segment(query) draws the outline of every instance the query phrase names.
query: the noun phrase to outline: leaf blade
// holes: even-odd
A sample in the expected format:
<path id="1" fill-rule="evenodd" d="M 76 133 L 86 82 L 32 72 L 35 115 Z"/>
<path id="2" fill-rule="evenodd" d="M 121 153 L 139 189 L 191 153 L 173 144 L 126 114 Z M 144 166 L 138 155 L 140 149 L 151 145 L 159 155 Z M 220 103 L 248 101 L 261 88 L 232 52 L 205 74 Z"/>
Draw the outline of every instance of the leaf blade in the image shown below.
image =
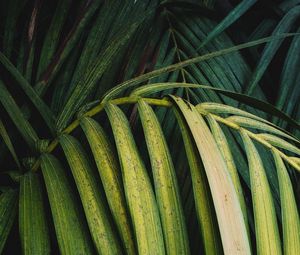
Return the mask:
<path id="1" fill-rule="evenodd" d="M 128 254 L 135 254 L 135 246 L 133 240 L 134 240 L 131 232 L 130 221 L 128 215 L 124 192 L 119 167 L 111 146 L 104 132 L 104 131 L 98 123 L 89 117 L 86 117 L 81 120 L 81 126 L 87 138 L 96 162 L 97 168 L 103 184 L 106 195 L 108 199 L 109 206 L 118 228 L 125 247 Z"/>
<path id="2" fill-rule="evenodd" d="M 3 249 L 13 223 L 17 212 L 17 192 L 13 190 L 8 190 L 0 195 L 0 247 L 0 253 L 2 254 Z"/>
<path id="3" fill-rule="evenodd" d="M 143 163 L 138 153 L 129 125 L 128 121 L 122 112 L 118 107 L 108 103 L 105 109 L 110 121 L 113 131 L 119 156 L 121 166 L 126 199 L 128 204 L 137 240 L 138 252 L 141 254 L 151 254 L 155 253 L 160 254 L 165 254 L 164 242 L 158 210 L 153 191 L 151 186 L 150 181 Z"/>
<path id="4" fill-rule="evenodd" d="M 294 193 L 290 179 L 286 168 L 281 158 L 277 152 L 273 150 L 272 153 L 275 163 L 277 171 L 279 183 L 280 193 L 281 208 L 282 212 L 283 236 L 283 246 L 284 254 L 296 254 L 300 249 L 300 229 L 299 214 L 297 210 L 297 205 L 295 199 Z"/>
<path id="5" fill-rule="evenodd" d="M 80 209 L 76 203 L 77 201 L 69 184 L 67 177 L 58 160 L 53 156 L 49 154 L 43 154 L 41 157 L 41 168 L 45 182 L 50 203 L 55 229 L 60 251 L 63 255 L 79 253 L 80 254 L 92 254 L 94 253 L 91 239 L 84 219 L 80 213 Z"/>
<path id="6" fill-rule="evenodd" d="M 39 178 L 39 176 L 35 173 L 29 172 L 21 178 L 20 190 L 19 203 L 19 227 L 21 242 L 22 250 L 23 254 L 27 255 L 34 254 L 50 254 L 50 243 L 49 234 L 46 217 L 44 204 L 43 203 L 41 184 Z"/>
<path id="7" fill-rule="evenodd" d="M 155 186 L 156 199 L 158 203 L 165 240 L 167 254 L 175 253 L 173 254 L 189 254 L 189 244 L 187 238 L 187 233 L 179 191 L 175 171 L 168 147 L 167 146 L 166 141 L 159 123 L 151 107 L 147 103 L 142 100 L 138 100 L 138 109 L 142 124 L 149 154 L 154 178 Z"/>
<path id="8" fill-rule="evenodd" d="M 70 167 L 81 198 L 82 203 L 93 240 L 98 252 L 117 254 L 121 252 L 119 244 L 113 231 L 110 223 L 107 219 L 107 211 L 106 211 L 95 179 L 90 165 L 87 159 L 87 157 L 80 143 L 74 138 L 69 135 L 62 135 L 60 138 L 60 142 Z"/>
<path id="9" fill-rule="evenodd" d="M 251 190 L 253 203 L 255 224 L 255 228 L 257 247 L 257 254 L 281 254 L 281 247 L 279 233 L 277 224 L 276 219 L 276 215 L 273 202 L 272 196 L 267 178 L 260 156 L 253 143 L 245 131 L 241 131 L 241 135 L 243 140 L 247 155 L 249 167 L 250 174 Z"/>
<path id="10" fill-rule="evenodd" d="M 178 107 L 186 120 L 192 133 L 203 162 L 210 187 L 216 211 L 224 252 L 226 254 L 251 254 L 250 246 L 247 234 L 247 232 L 238 198 L 226 167 L 224 160 L 217 147 L 209 130 L 201 116 L 198 113 L 194 106 L 187 104 L 181 99 L 172 97 Z"/>

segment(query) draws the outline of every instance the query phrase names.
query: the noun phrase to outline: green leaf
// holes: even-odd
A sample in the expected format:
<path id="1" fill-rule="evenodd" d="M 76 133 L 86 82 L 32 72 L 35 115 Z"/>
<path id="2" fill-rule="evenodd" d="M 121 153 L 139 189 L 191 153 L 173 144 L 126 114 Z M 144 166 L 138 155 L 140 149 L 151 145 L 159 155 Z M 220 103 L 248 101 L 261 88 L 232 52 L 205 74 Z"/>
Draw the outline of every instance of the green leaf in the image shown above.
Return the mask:
<path id="1" fill-rule="evenodd" d="M 185 149 L 187 156 L 191 174 L 193 190 L 193 194 L 195 202 L 197 217 L 199 223 L 205 254 L 209 254 L 214 255 L 223 253 L 222 249 L 222 245 L 218 228 L 218 225 L 214 209 L 213 201 L 211 196 L 208 182 L 206 176 L 204 167 L 199 155 L 196 145 L 194 141 L 191 133 L 188 127 L 183 118 L 177 110 L 175 110 L 176 117 L 180 128 L 184 143 Z"/>
<path id="2" fill-rule="evenodd" d="M 275 104 L 277 108 L 281 109 L 283 111 L 287 114 L 293 116 L 298 119 L 295 113 L 294 116 L 292 111 L 297 111 L 298 102 L 299 98 L 299 88 L 300 76 L 297 68 L 300 62 L 300 54 L 298 54 L 300 51 L 300 37 L 295 37 L 292 41 L 287 54 L 285 61 L 283 65 L 283 69 L 281 74 L 281 78 L 280 85 L 278 93 L 277 92 L 278 97 Z M 277 122 L 278 125 L 283 124 L 282 127 L 286 127 L 283 123 Z M 296 31 L 300 33 L 300 28 Z M 275 117 L 273 120 L 275 121 Z"/>
<path id="3" fill-rule="evenodd" d="M 8 134 L 6 129 L 1 119 L 0 120 L 0 136 L 1 136 L 3 140 L 10 152 L 15 162 L 19 169 L 21 168 L 21 166 L 19 160 L 17 156 L 13 145 L 10 138 L 9 134 Z"/>
<path id="4" fill-rule="evenodd" d="M 39 95 L 27 81 L 13 64 L 6 58 L 4 54 L 0 52 L 0 62 L 9 72 L 14 78 L 17 82 L 17 83 L 22 89 L 36 108 L 37 110 L 45 121 L 50 130 L 54 133 L 55 128 L 54 124 L 55 118 L 49 107 L 46 104 L 40 97 Z"/>
<path id="5" fill-rule="evenodd" d="M 3 41 L 3 50 L 6 55 L 9 59 L 10 58 L 13 52 L 14 48 L 14 38 L 17 34 L 16 32 L 16 28 L 19 16 L 27 1 L 26 0 L 22 1 L 18 0 L 13 0 L 8 2 L 7 2 L 5 6 L 5 12 L 6 16 L 4 20 Z"/>
<path id="6" fill-rule="evenodd" d="M 36 133 L 28 121 L 27 121 L 11 95 L 4 85 L 0 79 L 0 101 L 4 108 L 7 112 L 24 139 L 30 147 L 34 147 L 35 142 L 38 140 L 37 134 Z"/>
<path id="7" fill-rule="evenodd" d="M 74 24 L 71 30 L 66 37 L 64 41 L 57 50 L 55 55 L 42 76 L 38 82 L 34 87 L 36 91 L 37 91 L 39 95 L 44 95 L 46 91 L 50 84 L 56 76 L 59 71 L 60 71 L 61 67 L 72 51 L 78 44 L 78 42 L 83 32 L 92 18 L 102 1 L 97 0 L 90 2 L 81 2 L 81 8 L 78 19 L 76 19 Z"/>
<path id="8" fill-rule="evenodd" d="M 282 214 L 283 236 L 283 248 L 284 254 L 297 254 L 300 249 L 300 227 L 299 214 L 297 209 L 297 205 L 294 194 L 293 187 L 286 168 L 280 156 L 277 152 L 273 150 L 272 152 L 277 170 L 280 192 L 281 210 Z"/>
<path id="9" fill-rule="evenodd" d="M 30 172 L 22 176 L 20 184 L 19 207 L 19 227 L 21 242 L 22 249 L 22 253 L 26 255 L 39 254 L 50 254 L 50 241 L 47 223 L 46 214 L 45 208 L 43 202 L 43 197 L 42 188 L 38 174 Z"/>
<path id="10" fill-rule="evenodd" d="M 255 146 L 245 131 L 241 131 L 240 133 L 242 137 L 246 151 L 248 160 L 250 176 L 251 186 L 251 190 L 253 205 L 255 225 L 256 242 L 257 250 L 257 254 L 268 254 L 272 255 L 281 254 L 281 245 L 277 222 L 276 217 L 275 210 L 273 202 L 272 195 L 265 171 L 264 167 L 258 152 L 255 147 Z"/>
<path id="11" fill-rule="evenodd" d="M 140 116 L 144 132 L 150 158 L 155 186 L 156 199 L 158 204 L 164 235 L 166 250 L 168 254 L 174 253 L 175 254 L 189 254 L 189 245 L 187 237 L 187 233 L 180 196 L 176 175 L 171 157 L 167 145 L 166 141 L 159 123 L 151 107 L 144 100 L 139 100 L 138 105 L 139 116 Z"/>
<path id="12" fill-rule="evenodd" d="M 37 73 L 37 77 L 40 78 L 42 72 L 44 72 L 49 64 L 55 53 L 65 21 L 67 17 L 68 12 L 72 2 L 71 0 L 61 0 L 63 1 L 58 1 L 55 12 L 52 18 L 50 26 L 47 31 L 43 44 L 39 58 L 39 63 Z"/>
<path id="13" fill-rule="evenodd" d="M 0 253 L 2 254 L 7 238 L 9 234 L 15 218 L 17 211 L 17 191 L 13 190 L 9 190 L 4 192 L 0 195 Z"/>
<path id="14" fill-rule="evenodd" d="M 126 198 L 135 232 L 139 254 L 165 254 L 163 235 L 159 214 L 159 211 L 152 187 L 143 162 L 140 157 L 130 129 L 128 121 L 122 111 L 116 106 L 109 103 L 104 107 L 109 118 L 113 132 L 118 152 L 122 172 L 123 182 Z"/>
<path id="15" fill-rule="evenodd" d="M 87 157 L 81 145 L 76 139 L 69 135 L 62 135 L 60 138 L 60 142 L 70 167 L 78 189 L 89 227 L 94 243 L 97 249 L 98 253 L 103 253 L 120 254 L 121 252 L 120 246 L 111 225 L 110 220 L 108 220 L 108 215 L 102 196 L 101 198 L 100 190 Z"/>
<path id="16" fill-rule="evenodd" d="M 262 77 L 271 61 L 276 53 L 282 42 L 282 40 L 275 40 L 277 41 L 272 41 L 267 44 L 261 56 L 260 55 L 260 60 L 256 67 L 256 68 L 246 89 L 245 92 L 247 95 L 251 95 L 257 86 Z M 278 25 L 273 32 L 273 36 L 288 32 L 292 27 L 293 23 L 296 21 L 300 14 L 300 6 L 297 6 L 293 8 L 282 18 Z"/>
<path id="17" fill-rule="evenodd" d="M 53 156 L 49 154 L 43 154 L 41 157 L 41 167 L 45 182 L 50 203 L 59 248 L 62 255 L 73 254 L 94 254 L 94 250 L 90 235 L 84 218 L 75 195 L 71 187 L 66 174 L 58 160 Z"/>
<path id="18" fill-rule="evenodd" d="M 171 65 L 144 74 L 137 77 L 124 82 L 116 86 L 110 90 L 103 96 L 102 101 L 105 102 L 117 96 L 123 91 L 129 88 L 137 85 L 152 78 L 156 77 L 162 74 L 174 71 L 182 68 L 189 65 L 207 60 L 213 58 L 231 53 L 231 52 L 235 52 L 239 50 L 251 47 L 265 43 L 269 41 L 282 39 L 287 37 L 292 36 L 298 35 L 298 33 L 291 33 L 287 34 L 276 35 L 249 42 L 220 50 L 213 52 L 200 56 L 193 58 Z"/>
<path id="19" fill-rule="evenodd" d="M 102 52 L 98 58 L 89 65 L 88 72 L 78 81 L 73 90 L 57 120 L 57 128 L 60 132 L 64 128 L 73 115 L 79 108 L 93 90 L 97 84 L 97 83 L 106 70 L 113 62 L 116 57 L 119 53 L 122 48 L 126 46 L 127 43 L 140 24 L 141 21 L 133 23 L 128 29 L 122 31 L 112 38 L 111 42 L 107 48 Z"/>
<path id="20" fill-rule="evenodd" d="M 81 120 L 81 126 L 89 142 L 98 170 L 106 195 L 109 206 L 119 231 L 122 240 L 126 249 L 127 254 L 135 254 L 134 239 L 131 231 L 130 220 L 127 210 L 127 208 L 121 174 L 118 163 L 118 159 L 114 155 L 112 147 L 104 131 L 98 123 L 89 117 L 86 117 Z"/>
<path id="21" fill-rule="evenodd" d="M 197 49 L 197 51 L 204 46 L 209 42 L 220 34 L 227 28 L 237 20 L 251 7 L 256 3 L 256 0 L 243 0 L 217 25 L 215 27 L 207 36 L 206 38 L 200 45 Z"/>
<path id="22" fill-rule="evenodd" d="M 187 123 L 192 134 L 203 163 L 210 188 L 216 212 L 223 246 L 224 254 L 251 254 L 250 246 L 247 234 L 247 231 L 239 201 L 238 196 L 236 192 L 230 176 L 225 162 L 217 146 L 217 145 L 204 120 L 193 105 L 186 103 L 181 98 L 171 97 L 177 106 Z"/>

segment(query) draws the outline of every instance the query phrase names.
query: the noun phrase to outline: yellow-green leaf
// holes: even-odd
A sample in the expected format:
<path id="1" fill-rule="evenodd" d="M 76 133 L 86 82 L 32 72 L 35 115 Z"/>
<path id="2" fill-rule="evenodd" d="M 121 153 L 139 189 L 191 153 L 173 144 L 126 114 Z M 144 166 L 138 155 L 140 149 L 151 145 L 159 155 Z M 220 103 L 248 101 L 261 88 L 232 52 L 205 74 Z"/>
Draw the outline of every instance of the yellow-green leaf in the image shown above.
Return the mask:
<path id="1" fill-rule="evenodd" d="M 65 172 L 57 159 L 53 156 L 49 154 L 43 154 L 41 157 L 41 166 L 44 179 L 46 186 L 54 223 L 57 239 L 59 246 L 60 252 L 62 255 L 75 254 L 94 254 L 92 241 L 88 230 L 85 218 L 82 216 L 78 202 L 70 185 Z"/>
<path id="2" fill-rule="evenodd" d="M 138 250 L 139 254 L 147 255 L 158 254 L 165 254 L 164 242 L 158 208 L 151 183 L 143 162 L 140 157 L 127 120 L 123 112 L 116 106 L 108 103 L 105 108 L 111 124 L 118 152 L 121 168 L 126 198 L 133 224 L 137 241 Z"/>
<path id="3" fill-rule="evenodd" d="M 99 184 L 97 182 L 82 146 L 80 144 L 75 138 L 69 135 L 62 135 L 60 138 L 60 142 L 70 167 L 78 189 L 85 213 L 93 240 L 99 254 L 121 254 L 120 246 L 111 225 L 108 215 L 109 215 L 105 208 L 103 199 L 100 194 Z"/>
<path id="4" fill-rule="evenodd" d="M 281 254 L 281 246 L 275 211 L 271 191 L 264 168 L 263 164 L 258 152 L 253 143 L 245 131 L 241 130 L 241 134 L 245 147 L 247 155 L 249 167 L 251 188 L 252 197 L 254 214 L 255 226 L 257 253 L 259 255 L 274 255 Z"/>
<path id="5" fill-rule="evenodd" d="M 298 254 L 300 250 L 300 224 L 296 201 L 294 196 L 293 187 L 286 168 L 279 154 L 274 149 L 272 152 L 275 162 L 277 170 L 280 191 L 281 211 L 282 215 L 283 235 L 283 244 L 284 254 L 289 255 Z"/>
<path id="6" fill-rule="evenodd" d="M 269 132 L 274 134 L 279 135 L 297 142 L 299 142 L 298 140 L 284 132 L 279 129 L 278 129 L 273 126 L 263 122 L 249 118 L 240 116 L 232 116 L 225 119 L 236 124 L 242 127 L 255 129 L 264 131 Z"/>
<path id="7" fill-rule="evenodd" d="M 185 222 L 177 180 L 172 160 L 162 130 L 153 110 L 145 101 L 139 100 L 138 105 L 138 109 L 144 132 L 150 158 L 154 180 L 156 197 L 159 208 L 163 230 L 167 254 L 190 254 Z"/>
<path id="8" fill-rule="evenodd" d="M 272 134 L 268 134 L 262 133 L 264 134 L 257 134 L 258 137 L 263 139 L 267 141 L 267 142 L 276 147 L 284 149 L 294 153 L 300 156 L 300 149 L 295 146 L 292 144 L 277 136 L 271 135 Z"/>
<path id="9" fill-rule="evenodd" d="M 89 142 L 102 182 L 105 191 L 109 206 L 119 231 L 122 240 L 126 249 L 127 254 L 135 254 L 134 240 L 131 232 L 130 219 L 127 210 L 121 174 L 119 167 L 118 161 L 113 152 L 111 145 L 108 140 L 102 127 L 95 121 L 88 117 L 86 117 L 81 120 L 81 126 Z"/>

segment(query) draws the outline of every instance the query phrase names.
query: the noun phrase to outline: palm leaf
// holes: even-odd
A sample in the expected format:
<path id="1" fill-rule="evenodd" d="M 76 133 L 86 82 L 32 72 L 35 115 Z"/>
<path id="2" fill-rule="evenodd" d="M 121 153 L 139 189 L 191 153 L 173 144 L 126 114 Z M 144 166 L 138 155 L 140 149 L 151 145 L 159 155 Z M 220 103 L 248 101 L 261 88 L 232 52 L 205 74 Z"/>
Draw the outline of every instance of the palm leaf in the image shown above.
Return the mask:
<path id="1" fill-rule="evenodd" d="M 34 173 L 28 173 L 21 178 L 19 201 L 19 213 L 20 235 L 23 253 L 26 254 L 50 254 L 50 240 L 48 227 L 47 222 L 46 213 L 42 196 L 42 188 L 40 180 L 38 174 Z"/>
<path id="2" fill-rule="evenodd" d="M 189 129 L 183 118 L 178 111 L 175 111 L 176 115 L 182 134 L 190 168 L 193 188 L 196 210 L 201 233 L 204 246 L 205 254 L 222 254 L 222 246 L 219 234 L 217 222 L 215 215 L 213 203 L 203 164 L 199 156 L 196 145 L 193 139 Z"/>
<path id="3" fill-rule="evenodd" d="M 256 238 L 257 246 L 257 254 L 281 254 L 281 247 L 279 233 L 274 206 L 270 189 L 263 165 L 259 155 L 253 143 L 249 137 L 246 133 L 242 131 L 241 133 L 245 146 L 247 154 L 249 164 L 250 178 L 251 182 L 253 206 L 255 223 Z"/>
<path id="4" fill-rule="evenodd" d="M 132 233 L 130 225 L 130 220 L 127 211 L 127 206 L 125 200 L 124 190 L 119 168 L 116 157 L 113 152 L 112 148 L 104 131 L 97 122 L 90 118 L 87 117 L 81 120 L 81 125 L 86 135 L 92 150 L 104 188 L 112 214 L 118 228 L 125 247 L 128 254 L 134 254 L 135 250 Z"/>
<path id="5" fill-rule="evenodd" d="M 247 234 L 246 226 L 244 220 L 242 211 L 232 182 L 224 160 L 210 132 L 203 119 L 192 105 L 186 104 L 182 100 L 174 98 L 174 100 L 185 118 L 194 138 L 205 169 L 213 199 L 216 212 L 224 250 L 225 254 L 237 254 L 242 251 L 245 254 L 251 254 L 250 246 Z M 201 129 L 195 128 L 200 125 Z"/>
<path id="6" fill-rule="evenodd" d="M 291 183 L 287 170 L 281 158 L 276 151 L 272 151 L 275 162 L 277 170 L 279 182 L 281 203 L 282 209 L 283 236 L 283 246 L 284 254 L 296 254 L 299 249 L 300 241 L 300 233 L 299 229 L 300 227 L 299 216 L 295 199 L 294 194 Z"/>
<path id="7" fill-rule="evenodd" d="M 1 64 L 0 101 L 0 166 L 0 251 L 5 254 L 200 254 L 296 254 L 299 249 L 299 183 L 300 161 L 299 121 L 300 109 L 297 103 L 299 98 L 299 42 L 298 38 L 299 0 L 285 0 L 270 3 L 266 1 L 217 1 L 213 0 L 163 1 L 154 0 L 136 1 L 64 1 L 13 1 L 7 4 L 0 2 L 0 60 Z"/>
<path id="8" fill-rule="evenodd" d="M 148 104 L 141 100 L 138 103 L 139 114 L 141 118 L 151 162 L 155 185 L 156 198 L 158 203 L 166 247 L 167 253 L 176 253 L 189 254 L 189 246 L 187 238 L 186 227 L 184 223 L 185 221 L 182 208 L 177 181 L 173 164 L 163 133 L 154 112 Z"/>
<path id="9" fill-rule="evenodd" d="M 41 158 L 41 166 L 46 186 L 51 208 L 56 233 L 61 254 L 70 254 L 74 253 L 93 254 L 93 248 L 89 232 L 84 218 L 81 214 L 81 209 L 78 205 L 78 202 L 70 185 L 66 175 L 59 162 L 54 156 L 45 154 Z"/>
<path id="10" fill-rule="evenodd" d="M 2 254 L 2 252 L 10 231 L 16 215 L 17 213 L 17 192 L 14 190 L 10 190 L 3 192 L 0 196 L 0 247 L 0 251 Z"/>
<path id="11" fill-rule="evenodd" d="M 93 240 L 98 252 L 109 252 L 113 254 L 120 253 L 121 249 L 118 241 L 112 229 L 112 225 L 107 219 L 107 213 L 104 202 L 89 162 L 79 142 L 74 138 L 68 135 L 63 135 L 60 139 L 60 143 L 63 149 L 69 164 L 78 189 L 89 227 Z"/>
<path id="12" fill-rule="evenodd" d="M 154 253 L 163 254 L 165 253 L 164 243 L 158 208 L 158 206 L 154 196 L 154 192 L 151 186 L 150 180 L 143 163 L 139 155 L 131 133 L 128 121 L 122 112 L 118 107 L 111 104 L 106 105 L 106 111 L 110 121 L 116 142 L 122 173 L 123 183 L 127 202 L 132 220 L 135 233 L 137 240 L 138 252 L 141 254 L 150 254 Z"/>

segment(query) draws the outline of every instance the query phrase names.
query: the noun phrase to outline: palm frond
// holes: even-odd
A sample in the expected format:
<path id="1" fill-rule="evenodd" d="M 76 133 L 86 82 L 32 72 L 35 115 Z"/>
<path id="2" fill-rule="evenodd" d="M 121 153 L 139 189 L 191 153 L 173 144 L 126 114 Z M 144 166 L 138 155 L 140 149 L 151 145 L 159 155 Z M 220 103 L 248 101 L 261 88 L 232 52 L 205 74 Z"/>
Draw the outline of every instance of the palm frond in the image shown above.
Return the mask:
<path id="1" fill-rule="evenodd" d="M 154 0 L 98 1 L 15 1 L 0 4 L 0 105 L 0 242 L 0 254 L 149 254 L 297 254 L 300 248 L 299 196 L 300 144 L 299 71 L 299 1 L 282 0 L 271 4 L 267 1 L 218 1 L 212 0 L 162 1 Z"/>

